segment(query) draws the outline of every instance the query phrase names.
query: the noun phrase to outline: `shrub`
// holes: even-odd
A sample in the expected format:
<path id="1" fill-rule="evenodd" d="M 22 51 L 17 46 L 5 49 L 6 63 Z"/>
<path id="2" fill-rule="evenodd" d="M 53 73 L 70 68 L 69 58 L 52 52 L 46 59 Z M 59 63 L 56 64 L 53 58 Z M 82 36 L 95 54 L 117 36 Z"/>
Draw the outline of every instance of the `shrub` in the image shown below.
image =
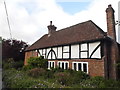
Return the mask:
<path id="1" fill-rule="evenodd" d="M 16 62 L 18 61 L 14 62 L 13 67 L 13 68 L 18 69 L 22 68 L 24 64 L 24 63 L 21 59 L 21 61 Z"/>
<path id="2" fill-rule="evenodd" d="M 10 58 L 8 59 L 4 61 L 3 61 L 2 65 L 3 63 L 3 69 L 6 69 L 13 68 L 14 61 L 13 58 Z"/>
<path id="3" fill-rule="evenodd" d="M 35 68 L 39 67 L 40 68 L 47 68 L 47 66 L 48 60 L 44 59 L 42 58 L 44 57 L 32 57 L 28 59 L 28 65 L 29 65 Z"/>
<path id="4" fill-rule="evenodd" d="M 22 68 L 23 71 L 25 71 L 29 70 L 33 68 L 31 65 L 24 65 Z"/>
<path id="5" fill-rule="evenodd" d="M 46 70 L 42 68 L 35 68 L 31 69 L 28 73 L 29 76 L 36 78 L 40 76 L 43 76 L 46 72 Z"/>
<path id="6" fill-rule="evenodd" d="M 60 84 L 64 85 L 68 85 L 70 77 L 70 73 L 62 72 L 58 72 L 54 74 L 55 78 Z"/>

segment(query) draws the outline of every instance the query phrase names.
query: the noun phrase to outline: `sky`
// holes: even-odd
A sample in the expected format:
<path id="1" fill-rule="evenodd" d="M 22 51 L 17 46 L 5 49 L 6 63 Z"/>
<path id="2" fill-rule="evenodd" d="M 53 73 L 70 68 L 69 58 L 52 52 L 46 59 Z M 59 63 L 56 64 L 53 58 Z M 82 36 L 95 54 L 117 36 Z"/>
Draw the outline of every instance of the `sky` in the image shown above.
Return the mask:
<path id="1" fill-rule="evenodd" d="M 91 20 L 95 23 L 103 30 L 106 32 L 107 31 L 106 20 L 106 13 L 105 11 L 109 4 L 111 4 L 115 11 L 115 20 L 118 20 L 118 3 L 120 0 L 5 0 L 7 8 L 8 14 L 9 19 L 11 28 L 12 38 L 25 41 L 26 42 L 31 45 L 32 44 L 45 34 L 48 34 L 48 30 L 47 27 L 50 23 L 50 21 L 53 21 L 53 23 L 57 28 L 57 30 L 59 30 L 76 24 L 90 20 Z M 3 38 L 9 39 L 10 37 L 10 32 L 8 27 L 6 14 L 4 4 L 4 0 L 0 0 L 0 35 Z M 117 24 L 116 26 L 116 31 L 117 29 Z"/>

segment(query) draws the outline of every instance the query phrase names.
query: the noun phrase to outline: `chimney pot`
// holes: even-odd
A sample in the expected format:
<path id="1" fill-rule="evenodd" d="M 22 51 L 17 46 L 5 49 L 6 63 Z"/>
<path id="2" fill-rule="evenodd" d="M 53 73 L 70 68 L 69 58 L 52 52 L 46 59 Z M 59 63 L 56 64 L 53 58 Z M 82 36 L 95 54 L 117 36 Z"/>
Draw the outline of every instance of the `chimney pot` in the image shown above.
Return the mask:
<path id="1" fill-rule="evenodd" d="M 49 37 L 52 33 L 56 32 L 57 26 L 56 28 L 53 24 L 52 26 L 52 21 L 50 21 L 50 25 L 46 27 L 48 27 L 48 31 Z"/>

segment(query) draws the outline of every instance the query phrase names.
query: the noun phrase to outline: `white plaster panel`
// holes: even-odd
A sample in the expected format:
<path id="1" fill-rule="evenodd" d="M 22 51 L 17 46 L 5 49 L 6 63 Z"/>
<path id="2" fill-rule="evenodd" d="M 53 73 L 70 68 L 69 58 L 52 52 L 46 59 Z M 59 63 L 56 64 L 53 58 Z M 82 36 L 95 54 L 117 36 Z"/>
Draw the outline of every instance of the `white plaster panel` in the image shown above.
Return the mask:
<path id="1" fill-rule="evenodd" d="M 42 49 L 40 49 L 39 52 L 40 54 L 37 56 L 42 56 Z"/>
<path id="2" fill-rule="evenodd" d="M 63 58 L 69 58 L 69 53 L 63 53 Z"/>
<path id="3" fill-rule="evenodd" d="M 57 58 L 57 47 L 56 47 L 54 48 L 53 49 L 54 53 L 55 52 Z"/>
<path id="4" fill-rule="evenodd" d="M 100 51 L 100 49 L 101 51 L 100 46 L 94 53 L 91 58 L 101 58 L 101 54 Z"/>
<path id="5" fill-rule="evenodd" d="M 69 46 L 64 46 L 63 48 L 63 52 L 69 52 Z"/>
<path id="6" fill-rule="evenodd" d="M 83 44 L 81 44 L 81 51 L 87 50 L 87 43 Z"/>
<path id="7" fill-rule="evenodd" d="M 89 43 L 89 58 L 91 54 L 94 50 L 100 43 L 101 42 L 95 42 L 93 43 Z"/>
<path id="8" fill-rule="evenodd" d="M 58 58 L 62 58 L 62 47 L 58 47 Z"/>
<path id="9" fill-rule="evenodd" d="M 87 58 L 87 52 L 81 52 L 81 58 Z"/>
<path id="10" fill-rule="evenodd" d="M 71 45 L 71 58 L 79 58 L 79 45 Z"/>

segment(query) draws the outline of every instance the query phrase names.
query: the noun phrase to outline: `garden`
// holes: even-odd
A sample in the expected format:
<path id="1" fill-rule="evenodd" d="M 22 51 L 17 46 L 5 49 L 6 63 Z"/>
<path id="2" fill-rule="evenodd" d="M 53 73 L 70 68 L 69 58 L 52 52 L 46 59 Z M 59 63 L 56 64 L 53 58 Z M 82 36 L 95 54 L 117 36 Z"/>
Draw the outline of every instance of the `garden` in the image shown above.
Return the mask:
<path id="1" fill-rule="evenodd" d="M 10 58 L 4 62 L 3 63 L 3 78 L 2 78 L 4 83 L 3 88 L 120 88 L 120 80 L 107 80 L 104 78 L 99 76 L 95 77 L 91 77 L 87 74 L 81 71 L 75 71 L 70 69 L 66 70 L 65 70 L 58 68 L 53 68 L 49 70 L 47 69 L 47 65 L 48 61 L 42 57 L 30 57 L 28 61 L 28 65 L 24 66 L 23 63 L 23 61 L 15 61 L 11 58 Z"/>

